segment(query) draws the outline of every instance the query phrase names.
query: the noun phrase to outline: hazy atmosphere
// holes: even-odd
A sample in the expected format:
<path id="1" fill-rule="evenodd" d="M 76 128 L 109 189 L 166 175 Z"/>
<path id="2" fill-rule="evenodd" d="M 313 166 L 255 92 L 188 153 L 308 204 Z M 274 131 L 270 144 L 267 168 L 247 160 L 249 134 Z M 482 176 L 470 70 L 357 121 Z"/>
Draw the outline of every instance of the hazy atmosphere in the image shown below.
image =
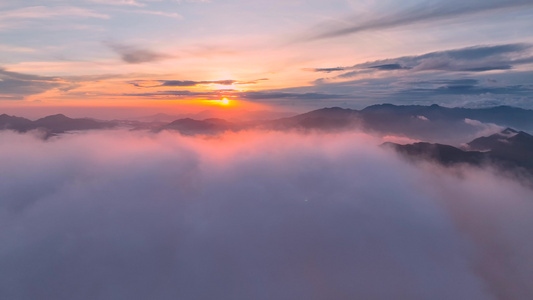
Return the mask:
<path id="1" fill-rule="evenodd" d="M 533 300 L 533 128 L 533 2 L 529 0 L 380 0 L 289 0 L 285 1 L 197 0 L 0 0 L 0 299 L 13 300 L 268 300 L 410 299 Z"/>

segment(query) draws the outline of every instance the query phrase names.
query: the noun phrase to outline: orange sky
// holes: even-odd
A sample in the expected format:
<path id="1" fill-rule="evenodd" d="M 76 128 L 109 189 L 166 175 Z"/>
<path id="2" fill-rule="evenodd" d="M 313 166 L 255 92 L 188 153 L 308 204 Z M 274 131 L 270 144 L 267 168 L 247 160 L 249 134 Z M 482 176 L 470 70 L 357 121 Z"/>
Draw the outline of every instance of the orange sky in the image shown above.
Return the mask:
<path id="1" fill-rule="evenodd" d="M 522 0 L 496 1 L 414 0 L 407 3 L 399 0 L 375 1 L 358 0 L 260 1 L 172 1 L 168 0 L 108 1 L 83 0 L 27 1 L 4 0 L 0 5 L 0 109 L 4 112 L 35 117 L 53 112 L 106 117 L 122 117 L 155 113 L 181 113 L 215 109 L 229 111 L 244 110 L 271 110 L 301 112 L 312 109 L 335 106 L 358 108 L 377 103 L 463 105 L 478 106 L 500 104 L 533 107 L 527 97 L 533 96 L 529 78 L 533 75 L 533 4 Z M 225 97 L 232 100 L 231 105 L 221 106 L 216 101 Z"/>

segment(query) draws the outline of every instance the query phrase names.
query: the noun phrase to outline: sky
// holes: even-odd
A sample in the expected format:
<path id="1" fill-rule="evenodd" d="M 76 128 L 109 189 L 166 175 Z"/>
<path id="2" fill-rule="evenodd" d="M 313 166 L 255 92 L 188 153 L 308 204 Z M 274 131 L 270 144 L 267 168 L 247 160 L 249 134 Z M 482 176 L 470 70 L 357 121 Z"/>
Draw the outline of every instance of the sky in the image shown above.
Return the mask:
<path id="1" fill-rule="evenodd" d="M 207 109 L 225 109 L 299 111 L 336 106 L 356 109 L 378 103 L 413 104 L 476 107 L 503 105 L 533 108 L 533 2 L 529 0 L 449 0 L 445 1 L 403 0 L 333 0 L 329 1 L 269 0 L 250 1 L 224 0 L 70 0 L 27 1 L 1 0 L 0 5 L 0 109 L 14 114 L 35 116 L 62 111 L 79 115 L 125 116 L 160 112 L 201 111 Z"/>

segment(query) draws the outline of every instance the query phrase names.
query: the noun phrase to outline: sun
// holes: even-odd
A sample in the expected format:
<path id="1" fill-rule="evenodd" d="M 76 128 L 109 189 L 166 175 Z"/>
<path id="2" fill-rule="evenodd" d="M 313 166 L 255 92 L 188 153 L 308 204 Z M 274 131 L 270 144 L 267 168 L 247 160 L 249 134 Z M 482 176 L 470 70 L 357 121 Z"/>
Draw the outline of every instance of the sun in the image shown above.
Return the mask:
<path id="1" fill-rule="evenodd" d="M 237 103 L 233 100 L 231 100 L 225 97 L 220 99 L 207 100 L 207 103 L 211 105 L 215 105 L 227 107 L 231 107 L 235 105 Z"/>

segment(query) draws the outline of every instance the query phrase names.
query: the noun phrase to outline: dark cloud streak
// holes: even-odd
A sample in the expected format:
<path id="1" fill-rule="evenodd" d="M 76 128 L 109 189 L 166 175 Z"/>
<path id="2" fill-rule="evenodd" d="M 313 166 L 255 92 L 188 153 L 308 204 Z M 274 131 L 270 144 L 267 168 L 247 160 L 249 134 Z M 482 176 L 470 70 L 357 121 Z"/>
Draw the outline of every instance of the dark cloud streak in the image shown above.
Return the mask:
<path id="1" fill-rule="evenodd" d="M 57 77 L 51 77 L 34 75 L 8 71 L 0 67 L 0 98 L 6 100 L 20 100 L 27 96 L 42 93 L 55 88 L 68 88 L 69 85 Z"/>
<path id="2" fill-rule="evenodd" d="M 242 92 L 231 90 L 224 90 L 200 92 L 196 92 L 185 90 L 181 90 L 179 91 L 161 91 L 146 93 L 131 93 L 123 94 L 123 96 L 138 97 L 166 97 L 170 96 L 183 97 L 197 96 L 202 97 L 219 97 L 222 95 L 230 95 L 241 99 L 254 101 L 259 100 L 285 99 L 302 100 L 316 100 L 339 99 L 346 98 L 346 95 L 325 93 L 309 92 L 303 93 L 289 92 L 281 90 L 259 91 L 252 91 Z"/>
<path id="3" fill-rule="evenodd" d="M 343 71 L 347 69 L 343 67 L 335 67 L 331 68 L 321 68 L 303 69 L 307 71 L 317 72 L 330 73 L 334 72 Z"/>
<path id="4" fill-rule="evenodd" d="M 202 85 L 216 84 L 223 85 L 232 85 L 236 83 L 238 81 L 234 80 L 230 80 L 208 81 L 180 81 L 172 80 L 170 81 L 160 81 L 161 83 L 160 87 L 161 86 L 174 87 L 188 87 Z"/>
<path id="5" fill-rule="evenodd" d="M 422 55 L 393 58 L 363 63 L 344 69 L 347 70 L 355 70 L 338 76 L 344 78 L 352 77 L 360 74 L 363 69 L 372 69 L 383 71 L 405 70 L 410 72 L 431 71 L 443 71 L 456 72 L 460 71 L 469 72 L 482 72 L 494 70 L 508 70 L 513 68 L 513 66 L 531 63 L 533 61 L 532 44 L 506 44 L 502 45 L 477 46 L 458 49 L 440 51 L 428 53 Z"/>
<path id="6" fill-rule="evenodd" d="M 385 70 L 394 70 L 411 69 L 409 68 L 403 67 L 399 64 L 395 63 L 391 64 L 388 64 L 372 66 L 368 67 L 368 68 L 372 69 Z"/>
<path id="7" fill-rule="evenodd" d="M 156 52 L 148 49 L 144 49 L 140 47 L 113 42 L 105 42 L 103 43 L 120 55 L 122 60 L 127 63 L 132 64 L 139 64 L 158 61 L 173 58 L 174 56 L 167 54 Z"/>
<path id="8" fill-rule="evenodd" d="M 185 80 L 139 80 L 133 81 L 127 82 L 137 87 L 193 87 L 203 85 L 209 85 L 213 84 L 224 85 L 248 85 L 257 84 L 261 81 L 270 80 L 267 78 L 260 79 L 249 81 L 227 80 L 217 80 L 213 81 L 207 80 L 203 81 Z M 161 83 L 157 85 L 150 84 L 154 82 Z"/>
<path id="9" fill-rule="evenodd" d="M 533 2 L 529 0 L 510 0 L 506 1 L 494 0 L 477 1 L 477 0 L 455 0 L 451 1 L 441 1 L 434 3 L 427 2 L 423 5 L 393 14 L 373 19 L 360 23 L 353 23 L 354 25 L 342 27 L 325 24 L 320 27 L 327 28 L 321 32 L 317 33 L 306 39 L 308 41 L 332 38 L 353 34 L 360 32 L 398 27 L 403 26 L 427 22 L 433 22 L 441 20 L 481 13 L 529 6 L 533 6 Z M 359 16 L 351 18 L 356 20 Z"/>

